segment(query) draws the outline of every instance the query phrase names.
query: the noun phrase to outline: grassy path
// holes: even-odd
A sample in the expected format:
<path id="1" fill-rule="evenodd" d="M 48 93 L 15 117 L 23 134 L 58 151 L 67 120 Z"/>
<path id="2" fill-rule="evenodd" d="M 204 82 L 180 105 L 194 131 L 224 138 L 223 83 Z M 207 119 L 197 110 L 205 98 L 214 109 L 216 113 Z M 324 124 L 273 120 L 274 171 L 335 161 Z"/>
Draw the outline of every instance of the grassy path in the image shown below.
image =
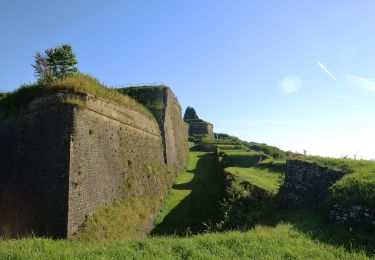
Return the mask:
<path id="1" fill-rule="evenodd" d="M 186 170 L 178 175 L 169 194 L 163 209 L 156 221 L 157 225 L 153 232 L 154 235 L 183 234 L 189 231 L 193 233 L 201 231 L 204 227 L 204 223 L 210 221 L 214 221 L 218 219 L 220 212 L 220 207 L 219 202 L 222 197 L 222 189 L 219 175 L 219 171 L 216 165 L 214 154 L 210 153 L 193 151 L 190 154 L 188 165 Z"/>

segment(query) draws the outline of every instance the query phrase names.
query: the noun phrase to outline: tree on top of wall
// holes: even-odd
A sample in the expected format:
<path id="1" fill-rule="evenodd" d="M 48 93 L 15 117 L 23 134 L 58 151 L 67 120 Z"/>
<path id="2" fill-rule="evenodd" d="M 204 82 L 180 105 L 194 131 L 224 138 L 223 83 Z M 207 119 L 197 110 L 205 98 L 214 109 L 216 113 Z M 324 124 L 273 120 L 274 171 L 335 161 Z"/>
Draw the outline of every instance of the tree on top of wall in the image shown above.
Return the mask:
<path id="1" fill-rule="evenodd" d="M 189 106 L 186 109 L 185 113 L 184 114 L 184 118 L 183 116 L 184 121 L 194 120 L 198 120 L 199 118 L 194 108 Z"/>
<path id="2" fill-rule="evenodd" d="M 39 81 L 50 81 L 56 79 L 61 79 L 69 75 L 77 73 L 79 71 L 75 65 L 78 63 L 70 45 L 66 44 L 61 45 L 50 49 L 46 49 L 44 53 L 36 52 L 34 59 L 34 64 L 32 65 L 34 69 L 34 73 L 38 80 Z"/>

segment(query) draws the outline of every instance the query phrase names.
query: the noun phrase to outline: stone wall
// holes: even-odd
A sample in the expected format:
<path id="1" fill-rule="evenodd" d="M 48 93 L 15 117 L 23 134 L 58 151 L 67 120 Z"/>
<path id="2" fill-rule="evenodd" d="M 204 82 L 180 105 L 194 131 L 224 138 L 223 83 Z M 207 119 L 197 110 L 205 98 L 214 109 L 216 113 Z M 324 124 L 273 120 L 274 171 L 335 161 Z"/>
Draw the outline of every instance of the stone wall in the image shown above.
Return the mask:
<path id="1" fill-rule="evenodd" d="M 350 223 L 369 224 L 375 226 L 375 211 L 372 210 L 366 207 L 358 205 L 346 206 L 335 204 L 328 209 L 327 214 L 328 219 L 333 222 L 340 223 Z"/>
<path id="2" fill-rule="evenodd" d="M 58 93 L 51 96 L 41 98 L 32 102 L 25 114 L 13 119 L 0 120 L 0 163 L 2 167 L 0 174 L 0 236 L 11 237 L 21 236 L 31 233 L 55 237 L 70 237 L 84 221 L 86 216 L 92 214 L 104 205 L 111 205 L 116 198 L 125 202 L 129 198 L 144 197 L 152 197 L 153 213 L 145 216 L 144 221 L 137 229 L 140 233 L 147 233 L 173 178 L 167 171 L 165 163 L 163 143 L 158 124 L 155 119 L 129 108 L 85 94 Z M 167 126 L 168 136 L 179 136 L 170 152 L 182 157 L 186 156 L 185 151 L 180 151 L 184 146 L 179 141 L 186 133 L 173 120 L 173 116 Z M 142 214 L 142 207 L 135 209 L 134 214 Z M 175 167 L 182 167 L 183 162 L 175 163 Z M 173 112 L 173 101 L 170 108 Z"/>
<path id="3" fill-rule="evenodd" d="M 167 163 L 169 170 L 175 174 L 183 169 L 187 163 L 189 150 L 188 143 L 188 126 L 182 119 L 182 115 L 181 108 L 176 97 L 169 87 L 163 86 L 144 86 L 142 87 L 134 87 L 119 89 L 119 91 L 133 98 L 146 107 L 153 113 L 158 123 L 161 133 L 163 141 L 165 161 Z"/>
<path id="4" fill-rule="evenodd" d="M 321 201 L 327 197 L 329 188 L 334 182 L 343 177 L 345 173 L 325 166 L 320 166 L 315 163 L 302 160 L 293 159 L 286 162 L 286 170 L 284 184 L 280 190 L 280 204 L 287 206 L 317 207 Z"/>
<path id="5" fill-rule="evenodd" d="M 189 123 L 188 121 L 189 127 L 189 136 L 198 135 L 206 135 L 210 138 L 214 138 L 213 127 L 214 126 L 210 123 L 206 122 L 194 122 L 190 121 Z"/>
<path id="6" fill-rule="evenodd" d="M 7 237 L 16 237 L 31 234 L 58 237 L 64 237 L 68 234 L 66 228 L 68 213 L 68 206 L 67 202 L 69 185 L 69 167 L 70 139 L 72 130 L 73 110 L 72 106 L 52 106 L 45 109 L 25 114 L 17 118 L 0 120 L 0 163 L 1 167 L 0 174 L 0 236 Z"/>
<path id="7" fill-rule="evenodd" d="M 116 199 L 125 200 L 141 196 L 146 196 L 152 194 L 155 200 L 155 204 L 160 203 L 160 198 L 164 196 L 172 180 L 168 176 L 164 162 L 162 140 L 156 119 L 150 119 L 141 113 L 107 101 L 87 96 L 84 101 L 86 107 L 74 109 L 74 121 L 70 157 L 68 229 L 68 237 L 75 233 L 85 219 L 86 215 L 92 214 L 104 204 L 109 205 Z M 139 227 L 140 233 L 147 232 L 148 222 L 153 220 L 154 214 L 145 217 L 144 227 Z M 135 214 L 142 213 L 133 208 Z M 157 213 L 158 205 L 153 213 Z"/>

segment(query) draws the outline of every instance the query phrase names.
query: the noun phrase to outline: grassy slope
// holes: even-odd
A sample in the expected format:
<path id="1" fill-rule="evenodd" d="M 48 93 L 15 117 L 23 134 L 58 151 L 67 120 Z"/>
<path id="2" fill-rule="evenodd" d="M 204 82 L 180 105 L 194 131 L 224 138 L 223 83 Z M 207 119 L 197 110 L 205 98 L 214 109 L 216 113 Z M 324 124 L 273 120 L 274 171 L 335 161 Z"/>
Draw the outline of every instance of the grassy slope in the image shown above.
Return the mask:
<path id="1" fill-rule="evenodd" d="M 342 170 L 348 174 L 334 184 L 330 190 L 329 199 L 334 203 L 338 203 L 346 205 L 353 205 L 358 204 L 370 207 L 375 209 L 375 162 L 362 160 L 342 159 L 327 158 L 315 156 L 309 156 L 304 159 L 318 163 L 318 164 L 335 168 Z"/>
<path id="2" fill-rule="evenodd" d="M 365 259 L 366 255 L 362 252 L 348 250 L 343 247 L 322 243 L 288 224 L 281 224 L 274 227 L 258 226 L 250 231 L 242 233 L 238 232 L 232 232 L 220 234 L 207 234 L 183 238 L 173 237 L 162 237 L 152 238 L 135 241 L 116 241 L 100 243 L 57 241 L 46 239 L 27 239 L 6 241 L 0 242 L 0 259 L 6 259 L 10 258 L 27 259 L 112 259 L 128 259 L 132 258 L 141 259 L 250 259 L 254 258 L 259 259 Z"/>
<path id="3" fill-rule="evenodd" d="M 204 229 L 204 223 L 212 220 L 216 221 L 220 214 L 219 202 L 222 197 L 221 185 L 217 170 L 215 167 L 215 158 L 212 153 L 198 152 L 191 152 L 186 171 L 179 174 L 175 181 L 161 213 L 158 217 L 156 221 L 157 226 L 152 234 L 183 234 L 188 230 L 194 233 Z"/>
<path id="4" fill-rule="evenodd" d="M 282 176 L 280 173 L 266 169 L 254 167 L 247 168 L 235 167 L 229 167 L 224 170 L 235 175 L 241 178 L 246 181 L 247 181 L 260 188 L 267 190 L 271 192 L 276 193 L 280 185 L 280 180 Z"/>

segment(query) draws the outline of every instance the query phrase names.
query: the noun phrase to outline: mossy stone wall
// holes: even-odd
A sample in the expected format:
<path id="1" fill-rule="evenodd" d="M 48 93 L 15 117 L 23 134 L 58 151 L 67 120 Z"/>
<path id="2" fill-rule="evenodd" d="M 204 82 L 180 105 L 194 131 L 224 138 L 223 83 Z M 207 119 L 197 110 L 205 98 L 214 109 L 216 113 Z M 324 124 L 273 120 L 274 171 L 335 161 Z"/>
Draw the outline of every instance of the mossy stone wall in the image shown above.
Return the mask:
<path id="1" fill-rule="evenodd" d="M 0 121 L 0 163 L 2 167 L 0 174 L 0 236 L 13 237 L 29 234 L 57 237 L 71 237 L 85 221 L 86 217 L 91 215 L 104 206 L 109 206 L 115 201 L 127 202 L 131 198 L 132 202 L 138 198 L 143 202 L 137 208 L 123 207 L 142 218 L 136 229 L 137 234 L 143 235 L 151 229 L 154 217 L 157 213 L 164 197 L 173 178 L 168 172 L 164 160 L 164 151 L 161 134 L 156 120 L 139 111 L 85 94 L 58 93 L 51 96 L 40 98 L 32 102 L 21 116 Z M 142 216 L 145 206 L 153 206 L 148 215 Z M 117 227 L 127 229 L 127 225 Z M 125 221 L 131 222 L 130 218 Z"/>
<path id="2" fill-rule="evenodd" d="M 280 203 L 286 206 L 311 207 L 318 207 L 323 200 L 327 198 L 329 189 L 335 181 L 343 177 L 345 173 L 339 170 L 334 169 L 311 162 L 297 159 L 292 159 L 286 161 L 286 168 L 284 184 L 280 189 Z"/>

